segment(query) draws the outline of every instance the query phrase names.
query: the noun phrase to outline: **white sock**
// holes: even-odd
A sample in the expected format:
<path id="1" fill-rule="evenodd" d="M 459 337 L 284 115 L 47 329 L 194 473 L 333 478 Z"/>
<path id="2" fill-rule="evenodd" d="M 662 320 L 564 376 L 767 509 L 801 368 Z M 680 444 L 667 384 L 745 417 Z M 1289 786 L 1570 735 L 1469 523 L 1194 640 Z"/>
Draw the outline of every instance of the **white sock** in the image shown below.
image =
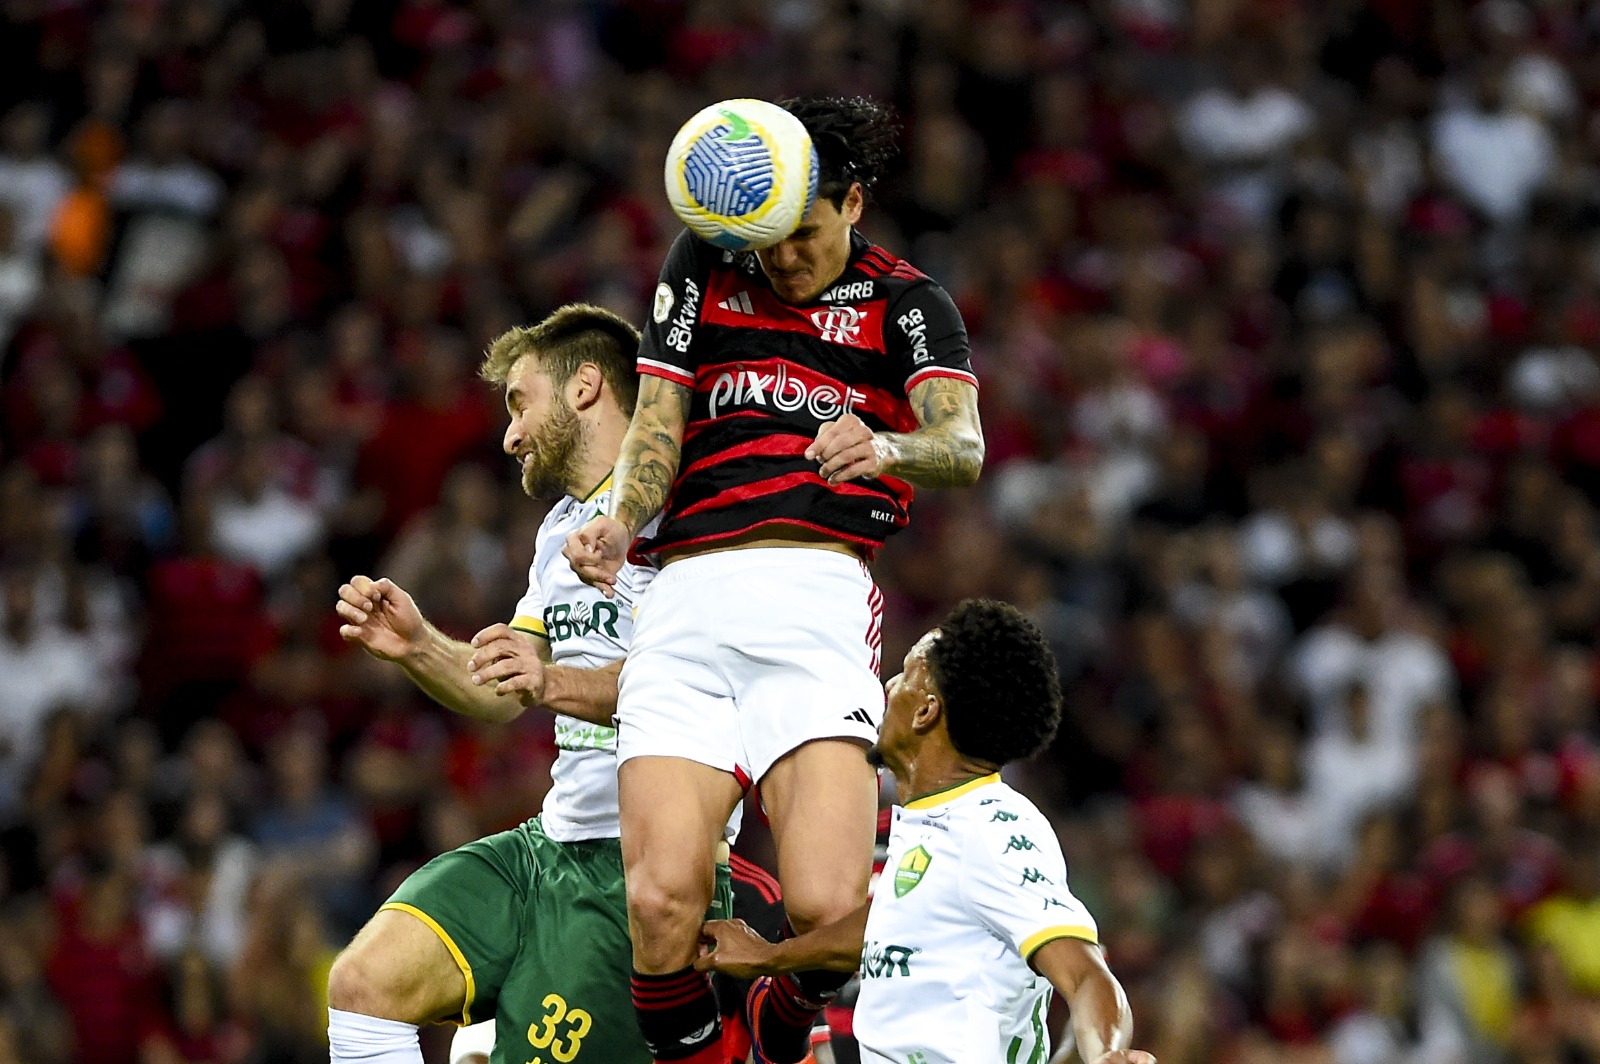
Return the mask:
<path id="1" fill-rule="evenodd" d="M 495 1041 L 495 1020 L 487 1020 L 459 1028 L 453 1038 L 450 1051 L 450 1064 L 475 1064 L 479 1061 L 486 1061 L 492 1052 Z"/>
<path id="2" fill-rule="evenodd" d="M 330 1008 L 328 1032 L 331 1064 L 423 1064 L 417 1025 Z"/>

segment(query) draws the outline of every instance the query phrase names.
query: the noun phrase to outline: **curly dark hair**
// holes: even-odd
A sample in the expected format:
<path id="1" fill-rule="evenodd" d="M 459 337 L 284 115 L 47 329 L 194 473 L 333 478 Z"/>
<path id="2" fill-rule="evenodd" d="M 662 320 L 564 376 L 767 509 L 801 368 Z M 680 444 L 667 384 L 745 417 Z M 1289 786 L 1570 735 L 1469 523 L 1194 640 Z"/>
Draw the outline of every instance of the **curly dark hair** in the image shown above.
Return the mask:
<path id="1" fill-rule="evenodd" d="M 1060 722 L 1062 701 L 1057 663 L 1041 631 L 1016 608 L 1004 602 L 978 599 L 962 601 L 940 625 L 926 656 L 932 677 L 942 701 L 950 740 L 961 755 L 999 766 L 1036 755 L 1052 741 Z"/>
<path id="2" fill-rule="evenodd" d="M 818 198 L 830 201 L 839 209 L 852 183 L 859 182 L 868 193 L 883 175 L 888 163 L 897 153 L 898 122 L 892 107 L 864 97 L 836 97 L 806 96 L 780 100 L 777 104 L 799 118 L 811 136 L 818 155 L 819 165 Z"/>

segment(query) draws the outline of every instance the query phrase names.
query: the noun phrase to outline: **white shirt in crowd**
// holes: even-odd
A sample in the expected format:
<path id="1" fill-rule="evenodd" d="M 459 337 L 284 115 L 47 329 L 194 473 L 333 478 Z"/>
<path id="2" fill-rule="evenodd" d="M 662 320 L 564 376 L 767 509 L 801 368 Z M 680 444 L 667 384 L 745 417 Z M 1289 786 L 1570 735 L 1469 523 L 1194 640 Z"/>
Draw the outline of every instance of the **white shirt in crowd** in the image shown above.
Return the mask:
<path id="1" fill-rule="evenodd" d="M 1464 107 L 1450 110 L 1437 117 L 1433 126 L 1433 149 L 1444 177 L 1473 205 L 1500 224 L 1520 221 L 1533 195 L 1555 171 L 1556 149 L 1554 140 L 1542 122 L 1526 113 L 1509 110 L 1490 112 Z"/>

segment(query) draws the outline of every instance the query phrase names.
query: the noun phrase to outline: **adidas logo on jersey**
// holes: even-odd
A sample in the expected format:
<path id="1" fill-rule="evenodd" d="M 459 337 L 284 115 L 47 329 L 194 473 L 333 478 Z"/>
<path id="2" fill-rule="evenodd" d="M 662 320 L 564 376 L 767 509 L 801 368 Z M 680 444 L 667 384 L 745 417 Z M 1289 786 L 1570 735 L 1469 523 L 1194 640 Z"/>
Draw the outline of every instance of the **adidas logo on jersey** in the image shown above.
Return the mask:
<path id="1" fill-rule="evenodd" d="M 748 315 L 754 315 L 755 311 L 748 292 L 742 290 L 734 295 L 718 302 L 718 306 L 733 313 Z"/>
<path id="2" fill-rule="evenodd" d="M 865 709 L 858 709 L 844 716 L 845 720 L 857 722 L 876 728 L 875 722 Z"/>

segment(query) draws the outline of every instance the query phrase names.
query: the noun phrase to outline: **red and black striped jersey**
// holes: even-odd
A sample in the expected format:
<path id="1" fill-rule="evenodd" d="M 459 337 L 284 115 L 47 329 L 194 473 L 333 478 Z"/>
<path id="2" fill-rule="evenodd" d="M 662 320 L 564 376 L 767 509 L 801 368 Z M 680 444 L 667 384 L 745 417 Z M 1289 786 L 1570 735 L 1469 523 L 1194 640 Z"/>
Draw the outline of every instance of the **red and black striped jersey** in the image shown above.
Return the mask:
<path id="1" fill-rule="evenodd" d="M 822 424 L 852 411 L 875 431 L 910 432 L 919 426 L 907 396 L 919 382 L 942 375 L 976 384 L 965 327 L 949 294 L 928 277 L 854 232 L 849 263 L 840 278 L 814 302 L 796 306 L 776 298 L 754 254 L 725 252 L 684 233 L 675 242 L 666 260 L 639 352 L 638 370 L 694 389 L 679 470 L 656 534 L 635 544 L 636 554 L 711 543 L 765 524 L 797 525 L 846 541 L 870 557 L 888 536 L 907 524 L 914 489 L 903 480 L 888 476 L 829 485 L 804 453 Z"/>

